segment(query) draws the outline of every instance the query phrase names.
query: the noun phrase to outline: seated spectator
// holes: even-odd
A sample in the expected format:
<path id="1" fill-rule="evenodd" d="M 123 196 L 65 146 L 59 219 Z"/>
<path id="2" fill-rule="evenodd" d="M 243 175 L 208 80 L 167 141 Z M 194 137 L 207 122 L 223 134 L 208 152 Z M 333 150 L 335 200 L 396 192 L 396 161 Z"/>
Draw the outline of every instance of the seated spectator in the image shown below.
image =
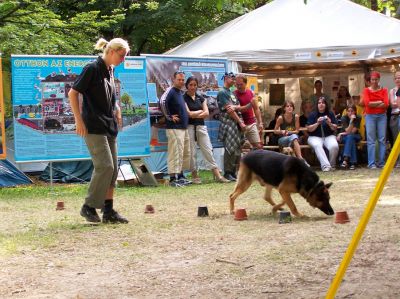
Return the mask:
<path id="1" fill-rule="evenodd" d="M 334 106 L 334 111 L 335 115 L 341 115 L 350 103 L 351 101 L 351 97 L 349 92 L 346 86 L 340 86 L 338 91 Z"/>
<path id="2" fill-rule="evenodd" d="M 305 130 L 307 125 L 307 121 L 310 114 L 313 110 L 313 106 L 311 101 L 307 100 L 301 102 L 301 108 L 302 114 L 299 119 L 300 125 L 299 140 L 300 144 L 307 144 L 307 140 L 309 136 L 308 132 Z"/>
<path id="3" fill-rule="evenodd" d="M 342 132 L 337 135 L 338 142 L 344 144 L 343 155 L 343 159 L 341 167 L 347 169 L 354 170 L 357 163 L 357 144 L 361 139 L 359 132 L 361 117 L 356 114 L 356 105 L 349 105 L 346 110 L 346 115 L 342 116 L 341 122 L 342 126 Z"/>
<path id="4" fill-rule="evenodd" d="M 286 100 L 282 106 L 283 114 L 278 117 L 274 130 L 276 135 L 280 135 L 278 142 L 279 147 L 290 147 L 294 150 L 296 157 L 302 160 L 307 166 L 311 166 L 302 157 L 298 134 L 300 126 L 298 114 L 294 114 L 294 102 Z"/>
<path id="5" fill-rule="evenodd" d="M 359 131 L 358 131 L 361 137 L 361 140 L 365 140 L 365 123 L 364 108 L 365 107 L 361 106 L 360 100 L 360 96 L 358 95 L 354 95 L 356 96 L 352 96 L 351 99 L 350 105 L 355 105 L 356 107 L 356 115 L 360 117 L 360 126 Z M 342 114 L 342 116 L 348 115 L 347 114 L 347 110 L 344 110 Z"/>
<path id="6" fill-rule="evenodd" d="M 334 113 L 330 111 L 328 101 L 322 97 L 318 100 L 316 109 L 308 117 L 307 128 L 309 133 L 308 144 L 313 148 L 320 163 L 322 171 L 330 171 L 335 169 L 339 148 L 336 137 L 334 133 L 337 128 L 337 121 Z M 324 147 L 329 151 L 329 161 L 325 152 Z"/>
<path id="7" fill-rule="evenodd" d="M 264 135 L 264 144 L 267 144 L 267 136 L 268 138 L 268 145 L 271 146 L 277 146 L 278 144 L 279 135 L 277 135 L 273 133 L 269 133 Z M 282 108 L 278 108 L 275 113 L 274 119 L 272 120 L 271 121 L 266 129 L 267 130 L 274 130 L 276 123 L 277 119 L 282 113 Z"/>

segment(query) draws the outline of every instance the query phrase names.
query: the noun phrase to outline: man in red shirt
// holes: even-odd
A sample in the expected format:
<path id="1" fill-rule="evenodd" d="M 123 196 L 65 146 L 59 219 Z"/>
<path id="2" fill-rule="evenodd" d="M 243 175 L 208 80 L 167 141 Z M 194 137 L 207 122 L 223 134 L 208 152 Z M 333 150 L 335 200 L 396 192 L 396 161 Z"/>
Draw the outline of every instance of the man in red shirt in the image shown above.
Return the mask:
<path id="1" fill-rule="evenodd" d="M 262 148 L 260 137 L 260 133 L 263 129 L 263 125 L 261 117 L 261 113 L 258 106 L 257 100 L 251 90 L 246 88 L 247 84 L 247 78 L 242 75 L 236 76 L 236 90 L 233 92 L 240 103 L 240 106 L 234 106 L 235 111 L 240 112 L 242 116 L 244 122 L 246 126 L 245 135 L 248 140 L 254 148 Z"/>

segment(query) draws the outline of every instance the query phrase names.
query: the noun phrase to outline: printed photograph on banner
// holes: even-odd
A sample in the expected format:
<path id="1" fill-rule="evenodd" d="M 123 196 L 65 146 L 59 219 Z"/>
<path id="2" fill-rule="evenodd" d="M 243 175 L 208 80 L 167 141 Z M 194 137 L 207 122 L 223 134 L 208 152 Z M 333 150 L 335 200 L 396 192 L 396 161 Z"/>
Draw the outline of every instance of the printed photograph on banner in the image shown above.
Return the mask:
<path id="1" fill-rule="evenodd" d="M 1 53 L 0 55 L 0 159 L 4 159 L 6 158 L 6 154 L 5 129 L 5 120 L 4 116 L 5 114 L 4 110 L 3 93 L 3 89 L 2 62 Z"/>
<path id="2" fill-rule="evenodd" d="M 83 139 L 76 135 L 75 120 L 68 97 L 68 93 L 85 65 L 95 60 L 95 56 L 17 56 L 12 56 L 12 95 L 14 123 L 15 147 L 15 153 L 16 161 L 54 160 L 65 159 L 88 158 L 89 156 Z M 127 58 L 128 63 L 118 66 L 114 71 L 114 81 L 116 99 L 122 109 L 123 127 L 118 137 L 119 150 L 118 154 L 122 156 L 143 155 L 150 153 L 150 148 L 147 146 L 150 134 L 146 88 L 145 60 L 141 58 Z"/>
<path id="3" fill-rule="evenodd" d="M 207 102 L 209 113 L 209 117 L 205 120 L 211 141 L 214 147 L 220 147 L 223 145 L 218 141 L 219 117 L 219 111 L 216 99 L 219 89 L 223 87 L 223 81 L 222 77 L 227 69 L 227 61 L 222 59 L 183 58 L 151 55 L 146 57 L 147 69 L 147 91 L 149 99 L 149 109 L 151 128 L 151 151 L 167 151 L 167 139 L 165 129 L 165 118 L 160 108 L 159 101 L 163 93 L 172 85 L 173 75 L 176 71 L 183 71 L 186 79 L 193 75 L 198 81 L 198 86 L 197 93 L 203 97 Z"/>

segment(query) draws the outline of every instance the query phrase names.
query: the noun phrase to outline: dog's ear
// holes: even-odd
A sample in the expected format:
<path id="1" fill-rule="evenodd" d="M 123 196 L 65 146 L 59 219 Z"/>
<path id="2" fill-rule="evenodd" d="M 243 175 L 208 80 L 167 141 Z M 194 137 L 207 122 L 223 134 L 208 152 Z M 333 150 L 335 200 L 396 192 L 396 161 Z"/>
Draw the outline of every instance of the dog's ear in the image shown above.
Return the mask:
<path id="1" fill-rule="evenodd" d="M 331 182 L 327 184 L 325 184 L 325 186 L 328 190 L 332 185 L 334 183 Z"/>

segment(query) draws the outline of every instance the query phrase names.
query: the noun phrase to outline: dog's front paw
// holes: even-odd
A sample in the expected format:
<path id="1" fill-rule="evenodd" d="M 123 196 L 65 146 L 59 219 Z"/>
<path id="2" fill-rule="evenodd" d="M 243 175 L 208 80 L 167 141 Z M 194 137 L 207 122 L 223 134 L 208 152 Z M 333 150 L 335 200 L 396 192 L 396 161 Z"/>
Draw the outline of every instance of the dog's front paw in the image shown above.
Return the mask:
<path id="1" fill-rule="evenodd" d="M 272 209 L 272 213 L 275 215 L 278 211 L 284 211 L 284 208 L 282 208 L 282 205 L 278 204 L 279 205 L 275 205 Z"/>
<path id="2" fill-rule="evenodd" d="M 230 214 L 233 215 L 235 214 L 234 210 L 230 210 Z"/>
<path id="3" fill-rule="evenodd" d="M 309 218 L 309 217 L 303 214 L 298 212 L 299 213 L 293 213 L 294 215 L 295 216 L 299 218 Z"/>

